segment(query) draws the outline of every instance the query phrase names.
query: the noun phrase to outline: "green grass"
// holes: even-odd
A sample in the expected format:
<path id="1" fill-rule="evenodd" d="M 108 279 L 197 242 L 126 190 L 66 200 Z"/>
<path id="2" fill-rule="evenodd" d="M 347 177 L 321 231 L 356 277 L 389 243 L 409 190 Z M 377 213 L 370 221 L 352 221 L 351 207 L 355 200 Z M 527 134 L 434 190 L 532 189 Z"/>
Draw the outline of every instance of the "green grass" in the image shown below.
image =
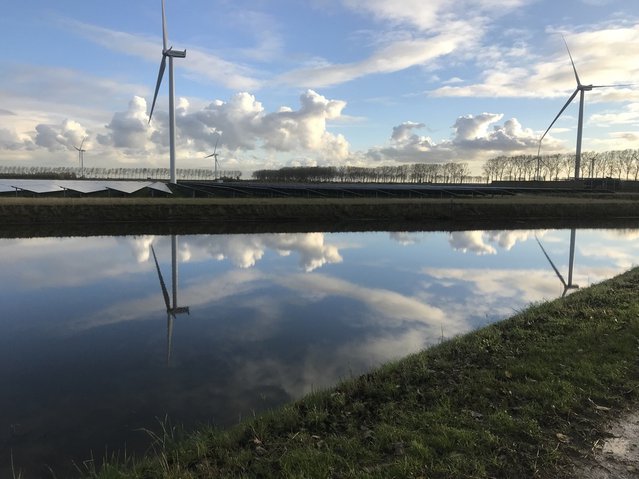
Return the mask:
<path id="1" fill-rule="evenodd" d="M 297 402 L 242 423 L 228 430 L 203 430 L 184 437 L 167 426 L 157 435 L 153 452 L 143 458 L 105 465 L 102 470 L 85 471 L 86 478 L 116 478 L 285 477 L 294 478 L 562 478 L 571 474 L 571 460 L 589 450 L 602 433 L 606 420 L 639 403 L 639 268 L 614 279 L 577 292 L 567 298 L 532 307 L 510 319 L 447 342 L 321 392 L 314 393 Z"/>

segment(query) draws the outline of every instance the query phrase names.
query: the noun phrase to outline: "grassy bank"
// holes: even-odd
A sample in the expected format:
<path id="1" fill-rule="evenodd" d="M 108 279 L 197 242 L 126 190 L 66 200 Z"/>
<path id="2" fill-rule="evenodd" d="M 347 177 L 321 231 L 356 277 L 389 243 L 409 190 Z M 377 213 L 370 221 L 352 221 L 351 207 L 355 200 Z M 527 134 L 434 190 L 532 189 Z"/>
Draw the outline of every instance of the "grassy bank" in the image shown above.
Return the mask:
<path id="1" fill-rule="evenodd" d="M 452 340 L 324 391 L 225 431 L 205 430 L 184 438 L 174 438 L 170 431 L 158 438 L 154 453 L 142 459 L 106 466 L 100 473 L 87 473 L 88 477 L 108 478 L 195 477 L 360 477 L 489 478 L 570 477 L 573 459 L 587 455 L 609 419 L 639 402 L 639 268 L 626 274 L 552 302 L 531 307 L 513 318 Z"/>
<path id="2" fill-rule="evenodd" d="M 639 221 L 639 201 L 635 197 L 617 196 L 610 198 L 583 197 L 523 196 L 510 197 L 435 199 L 375 199 L 371 198 L 349 199 L 224 199 L 138 198 L 0 198 L 0 237 L 40 235 L 39 230 L 49 234 L 87 234 L 202 233 L 371 230 L 438 230 L 528 227 L 552 222 L 571 227 L 605 226 L 611 222 L 621 222 L 628 226 Z"/>

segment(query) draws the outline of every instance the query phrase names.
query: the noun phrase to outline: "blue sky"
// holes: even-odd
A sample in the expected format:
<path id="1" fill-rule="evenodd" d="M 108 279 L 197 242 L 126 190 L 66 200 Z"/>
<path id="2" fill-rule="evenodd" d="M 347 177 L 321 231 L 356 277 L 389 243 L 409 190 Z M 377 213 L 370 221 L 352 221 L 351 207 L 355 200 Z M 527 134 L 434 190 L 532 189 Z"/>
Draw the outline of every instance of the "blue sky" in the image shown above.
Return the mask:
<path id="1" fill-rule="evenodd" d="M 374 165 L 425 162 L 466 161 L 478 173 L 484 160 L 501 154 L 536 153 L 538 139 L 575 88 L 575 80 L 561 35 L 566 37 L 583 84 L 603 84 L 639 82 L 639 3 L 623 0 L 429 0 L 311 0 L 307 2 L 250 0 L 166 0 L 169 42 L 176 49 L 187 49 L 187 58 L 176 60 L 176 95 L 178 99 L 177 167 L 211 167 L 205 158 L 219 137 L 221 169 L 243 170 L 245 178 L 255 169 L 295 165 Z M 160 0 L 93 2 L 28 0 L 4 4 L 0 27 L 5 48 L 0 78 L 0 164 L 74 166 L 79 161 L 75 149 L 86 135 L 85 166 L 168 167 L 167 92 L 165 79 L 151 124 L 147 119 L 162 53 Z M 587 91 L 584 140 L 585 150 L 639 148 L 639 85 Z M 544 151 L 569 151 L 575 148 L 577 102 L 564 113 L 544 141 Z"/>

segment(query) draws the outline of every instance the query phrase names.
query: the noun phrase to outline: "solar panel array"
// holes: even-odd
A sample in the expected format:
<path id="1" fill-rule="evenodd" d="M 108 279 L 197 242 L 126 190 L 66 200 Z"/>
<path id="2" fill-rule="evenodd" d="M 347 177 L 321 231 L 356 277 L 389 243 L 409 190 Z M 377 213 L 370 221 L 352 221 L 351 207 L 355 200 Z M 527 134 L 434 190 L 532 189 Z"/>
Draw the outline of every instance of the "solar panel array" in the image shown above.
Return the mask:
<path id="1" fill-rule="evenodd" d="M 131 194 L 146 188 L 169 194 L 173 193 L 164 182 L 141 181 L 92 180 L 40 180 L 18 179 L 0 179 L 0 193 L 23 191 L 39 194 L 61 192 L 66 190 L 80 193 L 87 194 L 111 190 L 127 194 Z"/>

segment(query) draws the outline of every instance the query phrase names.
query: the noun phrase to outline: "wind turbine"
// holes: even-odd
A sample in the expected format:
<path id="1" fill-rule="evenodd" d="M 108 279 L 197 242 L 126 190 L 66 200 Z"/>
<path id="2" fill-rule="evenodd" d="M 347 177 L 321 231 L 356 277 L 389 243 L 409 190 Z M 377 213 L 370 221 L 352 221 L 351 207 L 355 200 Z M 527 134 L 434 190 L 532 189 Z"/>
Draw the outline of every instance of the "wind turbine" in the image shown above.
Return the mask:
<path id="1" fill-rule="evenodd" d="M 220 138 L 220 135 L 218 135 L 214 148 L 214 152 L 211 154 L 205 157 L 205 158 L 209 158 L 213 157 L 214 159 L 214 180 L 218 180 L 218 166 L 219 168 L 218 158 L 219 154 L 216 153 L 217 146 Z"/>
<path id="2" fill-rule="evenodd" d="M 78 151 L 79 157 L 79 162 L 81 170 L 81 178 L 84 178 L 83 164 L 84 156 L 85 149 L 83 149 L 83 145 L 87 137 L 85 136 L 82 141 L 80 147 L 73 147 Z"/>
<path id="3" fill-rule="evenodd" d="M 568 290 L 573 289 L 577 289 L 580 287 L 572 283 L 573 277 L 574 256 L 576 231 L 573 227 L 571 230 L 570 245 L 569 267 L 568 278 L 568 282 L 566 282 L 561 274 L 550 258 L 537 236 L 535 238 L 541 249 L 563 286 L 562 299 L 566 295 Z"/>
<path id="4" fill-rule="evenodd" d="M 156 254 L 152 244 L 151 249 L 156 267 L 163 295 L 167 313 L 167 364 L 169 366 L 172 347 L 173 323 L 176 315 L 185 313 L 190 315 L 189 307 L 181 307 L 177 306 L 177 292 L 178 288 L 177 279 L 177 239 L 176 235 L 172 235 L 171 239 L 172 255 L 172 304 L 160 269 Z"/>
<path id="5" fill-rule="evenodd" d="M 562 36 L 563 41 L 566 46 L 572 66 L 577 84 L 575 91 L 572 94 L 539 140 L 538 157 L 538 170 L 539 168 L 539 163 L 541 144 L 543 139 L 561 115 L 578 94 L 580 95 L 579 106 L 578 126 L 576 147 L 575 168 L 575 179 L 579 179 L 580 172 L 583 124 L 584 100 L 585 92 L 598 88 L 629 86 L 628 84 L 593 85 L 582 85 L 570 51 L 567 43 L 564 37 Z"/>
<path id="6" fill-rule="evenodd" d="M 169 65 L 169 122 L 170 144 L 170 183 L 176 183 L 175 156 L 176 131 L 175 118 L 175 96 L 174 73 L 173 58 L 186 58 L 186 50 L 182 51 L 173 50 L 173 47 L 168 47 L 168 37 L 166 24 L 165 7 L 164 0 L 162 0 L 162 16 L 163 44 L 162 57 L 152 105 L 149 116 L 149 123 L 150 123 L 165 69 L 167 56 Z"/>

